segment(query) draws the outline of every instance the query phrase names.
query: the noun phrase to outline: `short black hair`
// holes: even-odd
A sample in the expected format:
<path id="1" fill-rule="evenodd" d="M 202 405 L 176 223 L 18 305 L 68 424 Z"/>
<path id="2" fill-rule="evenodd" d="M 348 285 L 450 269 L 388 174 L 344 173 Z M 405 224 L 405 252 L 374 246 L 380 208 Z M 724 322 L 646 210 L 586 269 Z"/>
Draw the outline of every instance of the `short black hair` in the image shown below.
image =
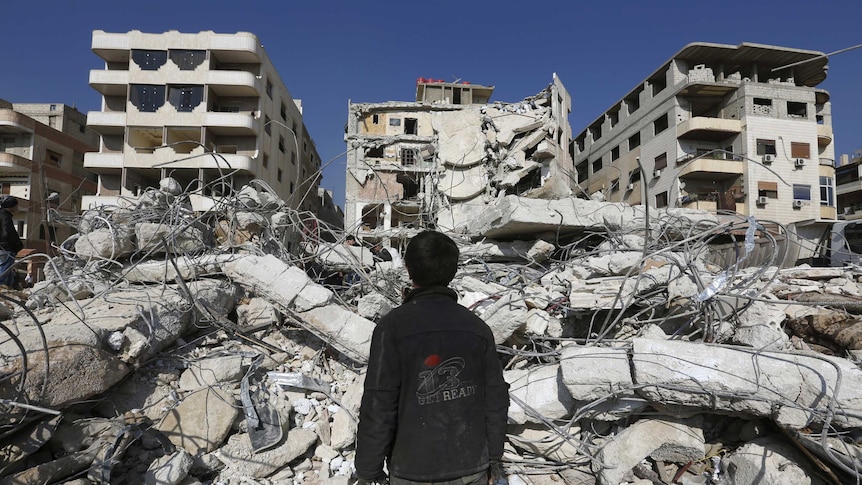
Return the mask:
<path id="1" fill-rule="evenodd" d="M 356 241 L 356 240 L 355 236 L 351 235 L 347 235 L 345 240 L 348 241 Z"/>
<path id="2" fill-rule="evenodd" d="M 459 253 L 458 247 L 452 239 L 442 233 L 434 231 L 424 231 L 411 239 L 405 252 L 404 261 L 411 279 L 415 286 L 421 287 L 434 286 L 447 286 L 453 279 L 457 270 Z"/>

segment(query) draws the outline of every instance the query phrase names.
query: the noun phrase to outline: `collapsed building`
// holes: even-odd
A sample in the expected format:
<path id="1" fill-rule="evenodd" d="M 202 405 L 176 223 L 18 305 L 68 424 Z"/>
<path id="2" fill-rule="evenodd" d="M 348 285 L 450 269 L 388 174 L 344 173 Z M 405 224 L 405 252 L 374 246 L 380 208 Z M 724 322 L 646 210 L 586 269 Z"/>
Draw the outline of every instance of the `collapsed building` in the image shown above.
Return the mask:
<path id="1" fill-rule="evenodd" d="M 456 230 L 466 224 L 471 217 L 506 195 L 514 194 L 537 198 L 568 197 L 572 164 L 567 145 L 572 135 L 568 118 L 572 99 L 555 73 L 552 83 L 538 94 L 516 103 L 490 102 L 494 87 L 467 83 L 454 83 L 422 78 L 416 82 L 416 102 L 351 103 L 345 137 L 348 147 L 345 213 L 345 228 L 371 237 L 390 236 L 401 228 L 434 225 L 444 230 Z"/>
<path id="2" fill-rule="evenodd" d="M 862 275 L 857 268 L 778 268 L 781 252 L 767 229 L 753 217 L 721 221 L 709 212 L 687 209 L 657 209 L 573 198 L 546 200 L 509 195 L 475 214 L 468 234 L 453 233 L 462 255 L 453 285 L 461 302 L 491 326 L 511 389 L 505 464 L 513 484 L 597 484 L 852 483 L 862 478 L 859 440 L 862 408 L 862 371 L 858 366 L 862 340 Z M 90 210 L 74 223 L 80 233 L 64 242 L 62 256 L 50 260 L 48 277 L 27 293 L 3 292 L 0 351 L 0 483 L 346 484 L 351 480 L 357 415 L 371 335 L 376 321 L 399 303 L 407 272 L 391 262 L 372 262 L 363 247 L 346 247 L 301 230 L 307 222 L 264 183 L 252 182 L 203 213 L 189 211 L 191 194 L 167 178 L 145 193 L 136 207 Z M 357 282 L 347 287 L 326 285 L 311 269 L 315 264 L 358 273 Z M 732 233 L 744 234 L 733 257 L 712 255 L 710 242 Z M 772 257 L 751 266 L 758 238 L 773 242 Z M 289 248 L 299 230 L 306 239 Z"/>

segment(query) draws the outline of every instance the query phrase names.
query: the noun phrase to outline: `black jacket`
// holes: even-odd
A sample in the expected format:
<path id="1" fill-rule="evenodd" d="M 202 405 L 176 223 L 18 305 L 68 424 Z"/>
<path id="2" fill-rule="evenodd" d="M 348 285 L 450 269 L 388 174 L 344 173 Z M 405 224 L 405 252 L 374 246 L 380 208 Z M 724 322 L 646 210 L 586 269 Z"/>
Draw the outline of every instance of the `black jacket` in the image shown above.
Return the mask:
<path id="1" fill-rule="evenodd" d="M 414 481 L 442 481 L 473 474 L 487 469 L 490 459 L 501 459 L 503 452 L 509 396 L 491 330 L 479 317 L 457 303 L 457 293 L 446 287 L 417 288 L 407 295 L 404 304 L 387 314 L 374 330 L 358 426 L 355 464 L 357 477 L 369 480 L 382 479 L 384 458 L 391 475 Z"/>
<path id="2" fill-rule="evenodd" d="M 15 254 L 23 248 L 23 244 L 21 241 L 14 224 L 11 213 L 5 209 L 0 209 L 0 249 L 11 252 Z"/>

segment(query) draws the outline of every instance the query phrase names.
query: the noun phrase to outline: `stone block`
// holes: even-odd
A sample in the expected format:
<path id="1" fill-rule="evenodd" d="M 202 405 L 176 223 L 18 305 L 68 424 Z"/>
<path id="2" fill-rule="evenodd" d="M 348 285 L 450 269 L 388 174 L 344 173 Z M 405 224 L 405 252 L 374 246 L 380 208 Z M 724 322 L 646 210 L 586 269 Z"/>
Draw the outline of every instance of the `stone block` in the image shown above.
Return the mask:
<path id="1" fill-rule="evenodd" d="M 561 372 L 563 382 L 572 397 L 578 401 L 591 401 L 606 398 L 612 394 L 623 396 L 633 396 L 631 389 L 633 385 L 628 353 L 625 348 L 590 347 L 571 345 L 563 348 L 561 355 Z M 601 368 L 601 373 L 595 370 Z"/>
<path id="2" fill-rule="evenodd" d="M 255 297 L 250 299 L 244 304 L 238 305 L 236 309 L 237 313 L 237 324 L 240 326 L 276 325 L 281 322 L 281 316 L 277 309 L 266 300 L 262 298 Z"/>
<path id="3" fill-rule="evenodd" d="M 292 308 L 293 300 L 310 281 L 305 272 L 300 268 L 288 265 L 274 256 L 269 255 L 263 256 L 250 256 L 225 263 L 223 267 L 224 273 L 230 278 L 253 293 L 263 297 L 284 308 Z"/>
<path id="4" fill-rule="evenodd" d="M 813 483 L 820 483 L 818 475 L 807 465 L 810 461 L 788 442 L 775 438 L 766 437 L 745 444 L 729 455 L 722 463 L 722 470 L 731 483 L 764 483 L 788 485 L 809 485 Z"/>
<path id="5" fill-rule="evenodd" d="M 244 374 L 243 358 L 239 355 L 224 356 L 208 358 L 193 362 L 189 364 L 189 368 L 182 373 L 179 380 L 179 389 L 186 391 L 195 390 L 215 385 L 222 382 L 231 382 L 240 380 Z"/>
<path id="6" fill-rule="evenodd" d="M 358 300 L 357 310 L 360 316 L 367 319 L 376 321 L 391 311 L 394 305 L 387 298 L 380 294 L 372 292 L 365 295 Z"/>
<path id="7" fill-rule="evenodd" d="M 207 388 L 194 392 L 185 397 L 176 408 L 172 409 L 156 427 L 160 431 L 176 446 L 184 448 L 193 455 L 213 451 L 221 445 L 231 429 L 233 423 L 240 413 L 240 406 L 228 392 L 215 388 Z"/>
<path id="8" fill-rule="evenodd" d="M 528 309 L 521 297 L 517 292 L 511 291 L 501 297 L 484 311 L 481 316 L 491 329 L 495 339 L 495 343 L 499 345 L 506 341 L 513 334 L 524 325 Z"/>
<path id="9" fill-rule="evenodd" d="M 98 229 L 80 236 L 75 243 L 75 250 L 77 257 L 84 260 L 95 259 L 110 259 L 115 260 L 120 259 L 133 253 L 136 248 L 133 238 L 133 233 L 129 231 L 115 227 L 113 230 L 108 228 Z"/>
<path id="10" fill-rule="evenodd" d="M 172 225 L 148 222 L 135 224 L 135 232 L 138 251 L 153 254 L 163 254 L 167 252 L 176 253 L 184 253 L 199 252 L 205 247 L 204 240 L 204 235 L 200 228 L 188 225 Z M 163 245 L 166 238 L 168 242 L 168 246 Z"/>
<path id="11" fill-rule="evenodd" d="M 552 420 L 564 418 L 570 414 L 574 403 L 572 398 L 562 381 L 562 376 L 559 365 L 546 365 L 508 371 L 504 372 L 504 378 L 510 385 L 509 392 L 544 417 Z M 508 416 L 511 422 L 522 424 L 527 422 L 542 423 L 541 419 L 537 418 L 532 412 L 523 408 L 513 400 L 509 404 Z"/>
<path id="12" fill-rule="evenodd" d="M 297 314 L 303 321 L 303 326 L 344 354 L 348 357 L 359 362 L 367 362 L 372 334 L 376 325 L 372 322 L 341 306 L 335 304 L 317 308 Z"/>
<path id="13" fill-rule="evenodd" d="M 143 481 L 145 485 L 175 485 L 180 483 L 187 475 L 193 464 L 193 458 L 186 450 L 182 448 L 171 454 L 158 458 L 152 463 L 144 474 Z"/>
<path id="14" fill-rule="evenodd" d="M 278 446 L 256 453 L 252 448 L 248 436 L 241 434 L 235 434 L 230 437 L 226 445 L 217 451 L 217 457 L 227 465 L 226 475 L 231 476 L 259 478 L 265 478 L 286 466 L 295 459 L 306 453 L 317 440 L 317 436 L 313 430 L 301 428 L 294 428 L 289 431 L 285 439 Z"/>
<path id="15" fill-rule="evenodd" d="M 295 311 L 300 312 L 308 311 L 314 308 L 325 306 L 331 302 L 333 297 L 333 292 L 329 289 L 321 285 L 314 283 L 308 283 L 298 294 L 294 301 L 294 307 Z"/>

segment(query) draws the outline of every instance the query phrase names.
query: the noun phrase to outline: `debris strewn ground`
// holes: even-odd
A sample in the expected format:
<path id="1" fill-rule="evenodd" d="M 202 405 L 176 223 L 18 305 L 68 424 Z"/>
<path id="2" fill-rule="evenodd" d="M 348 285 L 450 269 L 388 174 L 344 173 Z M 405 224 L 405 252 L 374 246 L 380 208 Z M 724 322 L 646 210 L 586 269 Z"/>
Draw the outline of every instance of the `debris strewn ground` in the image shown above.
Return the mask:
<path id="1" fill-rule="evenodd" d="M 858 268 L 779 268 L 780 254 L 761 266 L 748 265 L 749 255 L 776 242 L 756 220 L 685 210 L 660 210 L 569 198 L 542 200 L 508 196 L 477 215 L 470 229 L 452 235 L 461 246 L 462 264 L 453 284 L 462 304 L 484 318 L 493 331 L 511 390 L 506 465 L 514 484 L 723 483 L 859 483 L 862 454 L 857 444 L 862 423 L 862 373 L 857 362 L 862 345 L 862 275 Z M 370 337 L 376 321 L 399 303 L 408 276 L 398 261 L 377 261 L 367 247 L 344 245 L 344 235 L 285 205 L 263 184 L 252 182 L 205 213 L 193 213 L 177 184 L 168 178 L 133 205 L 85 212 L 74 224 L 78 231 L 46 265 L 46 279 L 23 293 L 5 291 L 0 354 L 0 483 L 157 483 L 161 484 L 320 483 L 346 484 L 352 476 L 356 422 Z M 710 242 L 738 242 L 733 259 L 711 253 Z"/>

